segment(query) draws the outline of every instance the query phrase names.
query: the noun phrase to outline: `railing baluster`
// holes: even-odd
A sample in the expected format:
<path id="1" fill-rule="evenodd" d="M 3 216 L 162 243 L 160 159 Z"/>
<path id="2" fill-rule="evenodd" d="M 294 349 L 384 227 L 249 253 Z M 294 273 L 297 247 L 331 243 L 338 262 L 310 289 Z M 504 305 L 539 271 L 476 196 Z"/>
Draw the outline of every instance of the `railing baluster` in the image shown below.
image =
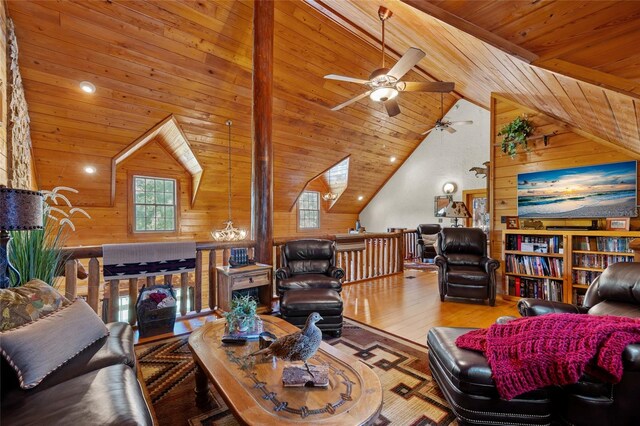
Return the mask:
<path id="1" fill-rule="evenodd" d="M 147 287 L 149 287 L 155 285 L 155 276 L 147 276 L 146 279 L 146 283 Z"/>
<path id="2" fill-rule="evenodd" d="M 209 308 L 214 311 L 217 307 L 217 288 L 216 257 L 216 250 L 210 250 L 209 253 Z"/>
<path id="3" fill-rule="evenodd" d="M 129 324 L 134 325 L 136 322 L 136 305 L 138 289 L 137 278 L 129 278 L 129 287 L 128 291 L 129 293 L 129 297 L 128 316 Z"/>
<path id="4" fill-rule="evenodd" d="M 202 264 L 202 251 L 197 249 L 196 255 L 195 278 L 195 302 L 194 300 L 195 310 L 198 314 L 202 309 L 202 273 L 203 269 Z"/>
<path id="5" fill-rule="evenodd" d="M 100 279 L 99 262 L 97 258 L 91 258 L 89 262 L 88 290 L 88 303 L 96 313 L 98 313 L 99 293 Z"/>
<path id="6" fill-rule="evenodd" d="M 120 306 L 119 301 L 119 288 L 120 280 L 109 280 L 109 310 L 108 321 L 111 322 L 118 321 L 119 319 L 118 315 Z"/>
<path id="7" fill-rule="evenodd" d="M 165 285 L 169 285 L 172 284 L 172 275 L 170 274 L 168 275 L 164 275 L 164 283 Z"/>
<path id="8" fill-rule="evenodd" d="M 71 300 L 75 299 L 77 292 L 77 264 L 75 259 L 71 259 L 66 261 L 65 266 L 65 297 Z"/>
<path id="9" fill-rule="evenodd" d="M 223 266 L 227 266 L 230 255 L 230 250 L 227 248 L 226 247 L 223 251 L 223 255 L 222 264 Z"/>
<path id="10" fill-rule="evenodd" d="M 188 285 L 189 277 L 187 272 L 182 272 L 180 275 L 181 292 L 180 293 L 180 310 L 181 316 L 186 315 L 187 311 L 188 289 Z"/>

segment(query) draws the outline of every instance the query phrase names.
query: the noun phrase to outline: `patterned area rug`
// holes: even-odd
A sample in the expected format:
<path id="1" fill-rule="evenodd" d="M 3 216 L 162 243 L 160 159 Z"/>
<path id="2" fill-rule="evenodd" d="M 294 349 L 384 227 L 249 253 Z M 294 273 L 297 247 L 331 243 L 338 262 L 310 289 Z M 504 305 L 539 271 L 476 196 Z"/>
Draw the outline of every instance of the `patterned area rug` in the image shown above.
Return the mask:
<path id="1" fill-rule="evenodd" d="M 384 404 L 376 425 L 457 425 L 456 421 L 443 396 L 430 375 L 426 347 L 418 345 L 355 322 L 347 320 L 341 338 L 326 339 L 327 343 L 362 360 L 379 376 L 382 385 Z M 214 387 L 209 385 L 214 408 L 203 413 L 195 406 L 194 397 L 194 363 L 187 345 L 188 335 L 136 346 L 136 350 L 140 367 L 160 425 L 238 425 L 235 419 Z"/>
<path id="2" fill-rule="evenodd" d="M 404 264 L 404 268 L 407 269 L 415 270 L 428 271 L 435 273 L 437 273 L 438 268 L 434 263 L 412 262 L 405 262 Z"/>

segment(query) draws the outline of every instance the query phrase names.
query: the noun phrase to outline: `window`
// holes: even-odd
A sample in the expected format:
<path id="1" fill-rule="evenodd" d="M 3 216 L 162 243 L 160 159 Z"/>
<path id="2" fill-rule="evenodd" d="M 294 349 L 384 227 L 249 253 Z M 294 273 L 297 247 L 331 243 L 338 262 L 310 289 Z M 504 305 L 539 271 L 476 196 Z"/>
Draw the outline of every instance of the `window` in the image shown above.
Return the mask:
<path id="1" fill-rule="evenodd" d="M 320 227 L 320 196 L 319 192 L 311 191 L 303 191 L 298 201 L 298 227 L 301 229 L 316 229 Z"/>
<path id="2" fill-rule="evenodd" d="M 151 232 L 172 231 L 176 230 L 176 179 L 144 177 L 145 176 L 133 176 L 134 200 L 134 232 Z"/>

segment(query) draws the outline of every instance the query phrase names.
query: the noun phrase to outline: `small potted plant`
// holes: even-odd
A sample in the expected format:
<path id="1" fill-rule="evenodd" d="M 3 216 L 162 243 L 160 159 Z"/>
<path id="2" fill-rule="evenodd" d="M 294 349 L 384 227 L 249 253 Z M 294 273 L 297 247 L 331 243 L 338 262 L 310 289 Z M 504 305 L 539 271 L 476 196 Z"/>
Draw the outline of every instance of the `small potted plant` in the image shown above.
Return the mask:
<path id="1" fill-rule="evenodd" d="M 533 132 L 534 128 L 533 126 L 526 116 L 518 116 L 511 122 L 502 127 L 498 135 L 504 137 L 501 143 L 501 151 L 504 153 L 509 155 L 512 159 L 516 157 L 518 144 L 526 151 L 529 150 L 527 143 L 527 139 Z"/>
<path id="2" fill-rule="evenodd" d="M 228 324 L 230 332 L 245 332 L 254 327 L 256 316 L 257 302 L 251 295 L 244 295 L 242 296 L 234 296 L 231 302 L 231 307 L 230 311 L 224 314 Z"/>

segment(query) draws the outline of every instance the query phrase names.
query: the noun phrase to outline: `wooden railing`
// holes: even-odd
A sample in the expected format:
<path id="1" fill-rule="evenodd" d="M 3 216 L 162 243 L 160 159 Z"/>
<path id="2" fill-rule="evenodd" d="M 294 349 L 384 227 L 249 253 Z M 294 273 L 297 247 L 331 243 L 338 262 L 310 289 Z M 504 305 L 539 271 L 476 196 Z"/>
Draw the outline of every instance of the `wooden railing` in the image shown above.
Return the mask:
<path id="1" fill-rule="evenodd" d="M 88 303 L 96 312 L 100 314 L 100 294 L 103 294 L 103 300 L 109 300 L 108 311 L 102 314 L 109 321 L 118 321 L 120 303 L 114 303 L 123 293 L 129 296 L 128 321 L 133 326 L 136 322 L 135 304 L 139 289 L 142 284 L 152 285 L 157 282 L 157 277 L 149 276 L 143 281 L 135 278 L 127 280 L 128 286 L 123 290 L 121 280 L 111 280 L 105 283 L 101 270 L 100 261 L 102 257 L 102 246 L 68 247 L 64 251 L 64 256 L 68 259 L 65 264 L 64 285 L 65 295 L 69 298 L 75 298 L 78 294 L 78 261 L 88 260 L 88 274 L 86 280 L 86 299 Z M 179 280 L 180 296 L 178 301 L 180 305 L 180 314 L 184 316 L 191 312 L 200 313 L 206 305 L 213 311 L 217 305 L 217 282 L 216 265 L 227 265 L 230 248 L 249 248 L 249 257 L 253 257 L 254 240 L 229 243 L 201 242 L 196 243 L 196 265 L 194 273 L 179 273 Z M 187 310 L 189 294 L 189 288 L 193 288 L 193 309 Z M 164 275 L 162 283 L 172 283 L 174 279 L 173 275 Z M 206 289 L 206 300 L 203 290 L 203 282 L 206 278 L 208 285 Z"/>
<path id="2" fill-rule="evenodd" d="M 332 240 L 336 242 L 336 266 L 343 268 L 345 272 L 344 283 L 348 283 L 376 278 L 399 273 L 404 270 L 404 245 L 402 232 L 395 232 L 391 233 L 371 233 L 327 235 L 308 237 L 304 238 L 316 238 Z M 296 237 L 292 238 L 279 238 L 274 241 L 274 256 L 276 267 L 282 266 L 281 247 L 288 241 L 299 239 L 304 237 Z"/>
<path id="3" fill-rule="evenodd" d="M 85 297 L 89 305 L 107 321 L 117 321 L 120 316 L 120 308 L 119 297 L 127 295 L 129 299 L 127 318 L 129 323 L 133 325 L 137 322 L 135 304 L 139 290 L 143 284 L 172 283 L 180 290 L 179 296 L 180 314 L 184 316 L 191 313 L 199 313 L 206 309 L 214 310 L 218 307 L 216 266 L 228 264 L 230 248 L 249 248 L 249 257 L 253 257 L 254 241 L 244 241 L 233 243 L 196 242 L 196 263 L 195 272 L 157 277 L 150 276 L 143 279 L 111 280 L 105 282 L 101 269 L 102 246 L 71 247 L 64 249 L 64 254 L 67 259 L 64 270 L 64 292 L 68 298 L 75 298 L 80 294 Z M 336 242 L 336 265 L 345 270 L 344 282 L 349 283 L 397 274 L 403 271 L 404 265 L 407 233 L 400 231 L 388 233 L 374 233 L 327 235 L 310 237 L 328 239 Z M 282 265 L 280 250 L 281 246 L 288 241 L 303 237 L 276 239 L 274 243 L 274 263 L 276 268 Z M 83 279 L 78 278 L 78 261 L 88 266 L 88 272 Z M 191 308 L 187 309 L 190 292 L 193 301 Z"/>
<path id="4" fill-rule="evenodd" d="M 404 255 L 404 260 L 411 261 L 416 259 L 420 256 L 417 249 L 417 245 L 418 235 L 417 230 L 413 229 L 413 230 L 403 230 Z"/>

